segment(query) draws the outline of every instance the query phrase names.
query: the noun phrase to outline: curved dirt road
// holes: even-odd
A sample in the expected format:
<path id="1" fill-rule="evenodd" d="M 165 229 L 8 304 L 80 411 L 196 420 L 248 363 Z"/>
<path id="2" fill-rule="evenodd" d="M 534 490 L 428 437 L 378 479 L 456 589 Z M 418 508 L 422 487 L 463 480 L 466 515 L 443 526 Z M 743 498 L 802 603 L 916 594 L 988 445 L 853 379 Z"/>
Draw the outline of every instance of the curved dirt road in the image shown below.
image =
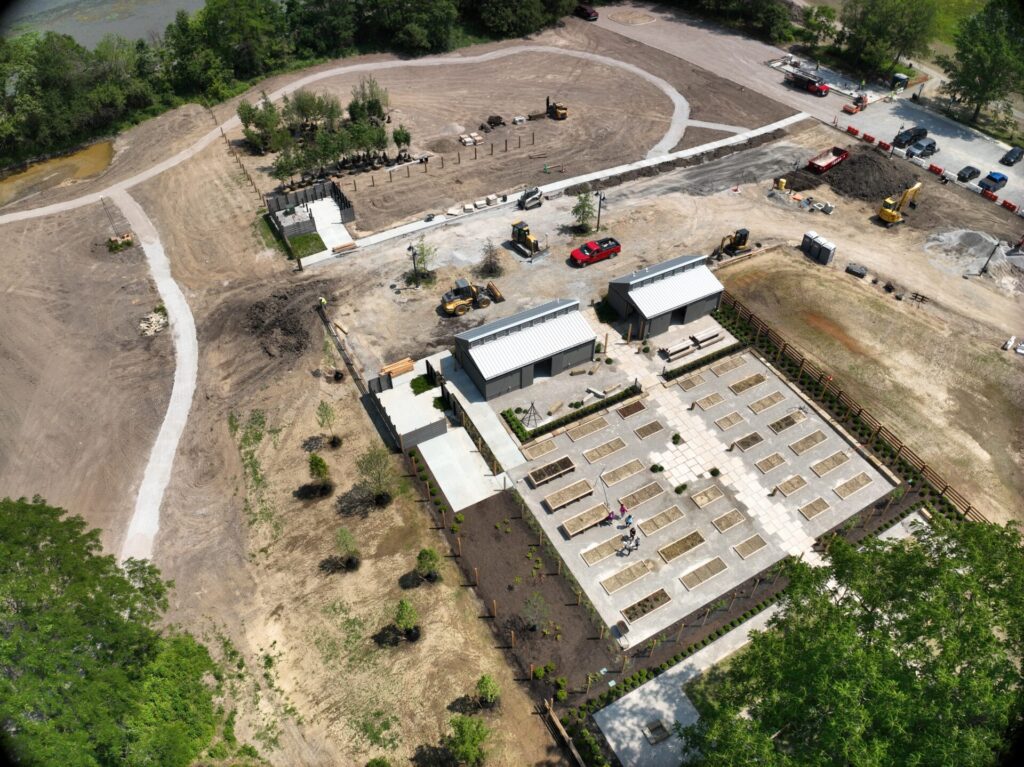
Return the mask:
<path id="1" fill-rule="evenodd" d="M 169 482 L 177 447 L 187 421 L 197 381 L 198 363 L 198 345 L 195 322 L 185 297 L 177 283 L 172 279 L 170 264 L 154 226 L 138 202 L 122 189 L 113 192 L 110 197 L 123 213 L 140 242 L 157 289 L 167 311 L 175 349 L 175 375 L 168 407 L 146 466 L 128 529 L 123 540 L 119 558 L 151 558 L 154 541 L 159 528 L 159 514 L 164 493 Z"/>

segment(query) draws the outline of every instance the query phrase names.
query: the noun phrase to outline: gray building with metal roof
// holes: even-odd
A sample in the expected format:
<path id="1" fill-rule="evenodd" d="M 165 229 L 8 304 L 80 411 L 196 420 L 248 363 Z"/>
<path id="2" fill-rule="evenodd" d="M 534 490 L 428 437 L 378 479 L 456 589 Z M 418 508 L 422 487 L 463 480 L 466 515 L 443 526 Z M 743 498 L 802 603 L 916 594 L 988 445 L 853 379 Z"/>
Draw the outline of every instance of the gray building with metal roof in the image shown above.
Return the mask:
<path id="1" fill-rule="evenodd" d="M 562 298 L 459 334 L 455 336 L 455 358 L 469 375 L 485 399 L 491 399 L 511 391 L 528 387 L 538 378 L 552 376 L 593 359 L 596 339 L 595 333 L 581 313 L 579 301 Z"/>
<path id="2" fill-rule="evenodd" d="M 649 338 L 666 332 L 672 325 L 689 323 L 708 314 L 718 307 L 724 288 L 708 267 L 706 256 L 682 256 L 662 263 L 646 267 L 610 281 L 607 296 L 608 303 L 632 328 L 632 338 Z"/>

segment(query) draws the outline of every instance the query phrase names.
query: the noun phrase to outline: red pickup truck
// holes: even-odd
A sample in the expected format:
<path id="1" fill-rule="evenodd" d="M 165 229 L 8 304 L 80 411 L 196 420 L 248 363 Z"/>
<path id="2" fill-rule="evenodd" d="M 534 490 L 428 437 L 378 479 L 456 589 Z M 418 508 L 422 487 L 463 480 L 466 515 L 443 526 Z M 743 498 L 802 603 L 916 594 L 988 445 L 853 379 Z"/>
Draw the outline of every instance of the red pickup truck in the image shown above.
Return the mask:
<path id="1" fill-rule="evenodd" d="M 812 73 L 804 71 L 789 71 L 785 73 L 785 80 L 792 85 L 800 90 L 808 92 L 820 97 L 827 96 L 830 91 L 829 85 L 820 77 Z"/>
<path id="2" fill-rule="evenodd" d="M 588 265 L 605 259 L 614 257 L 621 252 L 621 245 L 615 238 L 605 238 L 598 241 L 591 241 L 572 251 L 571 258 L 573 265 L 580 267 Z"/>

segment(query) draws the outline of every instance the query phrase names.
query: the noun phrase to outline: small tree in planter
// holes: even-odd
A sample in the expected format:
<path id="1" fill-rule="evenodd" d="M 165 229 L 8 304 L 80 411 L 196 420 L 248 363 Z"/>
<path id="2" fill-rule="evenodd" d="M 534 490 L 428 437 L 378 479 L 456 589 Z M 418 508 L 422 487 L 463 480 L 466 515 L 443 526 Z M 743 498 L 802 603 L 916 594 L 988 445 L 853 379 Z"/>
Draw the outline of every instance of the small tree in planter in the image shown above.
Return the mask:
<path id="1" fill-rule="evenodd" d="M 392 501 L 392 490 L 394 483 L 394 470 L 389 451 L 381 445 L 376 445 L 369 448 L 357 458 L 357 468 L 363 485 L 372 496 L 375 505 L 380 508 L 386 507 Z"/>
<path id="2" fill-rule="evenodd" d="M 498 702 L 500 695 L 500 688 L 496 681 L 490 675 L 484 674 L 479 679 L 476 686 L 476 692 L 480 703 L 483 707 L 490 708 L 494 707 Z"/>
<path id="3" fill-rule="evenodd" d="M 546 621 L 549 613 L 549 609 L 545 599 L 540 592 L 534 591 L 525 601 L 522 610 L 522 614 L 530 631 L 536 631 L 542 623 Z"/>
<path id="4" fill-rule="evenodd" d="M 335 538 L 335 544 L 346 570 L 353 571 L 358 569 L 361 563 L 360 552 L 353 536 L 345 527 L 340 527 L 336 533 Z"/>
<path id="5" fill-rule="evenodd" d="M 484 745 L 490 734 L 490 730 L 481 718 L 468 716 L 455 715 L 450 722 L 453 732 L 444 739 L 443 744 L 457 764 L 475 767 L 482 765 L 486 757 Z"/>
<path id="6" fill-rule="evenodd" d="M 398 604 L 395 617 L 394 624 L 397 629 L 402 632 L 407 640 L 411 642 L 417 641 L 421 635 L 421 630 L 419 626 L 419 617 L 417 612 L 412 604 L 409 600 L 401 599 Z"/>
<path id="7" fill-rule="evenodd" d="M 437 551 L 431 548 L 424 548 L 419 552 L 416 562 L 416 573 L 423 579 L 433 583 L 439 578 L 439 567 L 441 562 L 441 558 Z"/>
<path id="8" fill-rule="evenodd" d="M 309 474 L 314 483 L 319 485 L 320 491 L 322 495 L 328 495 L 332 488 L 330 477 L 329 469 L 325 461 L 318 453 L 311 452 L 308 459 Z"/>
<path id="9" fill-rule="evenodd" d="M 341 438 L 336 435 L 333 430 L 333 424 L 336 418 L 336 413 L 332 406 L 326 401 L 321 400 L 317 409 L 316 415 L 319 426 L 324 429 L 328 429 L 331 434 L 330 444 L 332 448 L 336 448 L 340 446 L 342 442 Z"/>

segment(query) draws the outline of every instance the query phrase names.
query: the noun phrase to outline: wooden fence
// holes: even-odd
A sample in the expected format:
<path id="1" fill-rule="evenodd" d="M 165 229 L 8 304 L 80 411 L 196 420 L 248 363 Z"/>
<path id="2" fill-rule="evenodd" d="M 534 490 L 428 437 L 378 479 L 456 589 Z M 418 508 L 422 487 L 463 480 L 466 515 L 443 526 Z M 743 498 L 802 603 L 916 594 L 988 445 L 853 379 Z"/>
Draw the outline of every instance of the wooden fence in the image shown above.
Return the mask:
<path id="1" fill-rule="evenodd" d="M 954 508 L 957 513 L 967 519 L 984 522 L 989 520 L 964 495 L 952 487 L 947 480 L 930 466 L 891 430 L 841 388 L 830 373 L 816 365 L 803 353 L 753 313 L 734 296 L 727 291 L 723 294 L 722 306 L 732 310 L 739 321 L 745 323 L 753 333 L 750 343 L 771 358 L 777 366 L 789 369 L 798 384 L 833 412 L 839 422 L 851 426 L 866 448 L 872 451 L 877 458 L 901 474 L 916 474 Z"/>

